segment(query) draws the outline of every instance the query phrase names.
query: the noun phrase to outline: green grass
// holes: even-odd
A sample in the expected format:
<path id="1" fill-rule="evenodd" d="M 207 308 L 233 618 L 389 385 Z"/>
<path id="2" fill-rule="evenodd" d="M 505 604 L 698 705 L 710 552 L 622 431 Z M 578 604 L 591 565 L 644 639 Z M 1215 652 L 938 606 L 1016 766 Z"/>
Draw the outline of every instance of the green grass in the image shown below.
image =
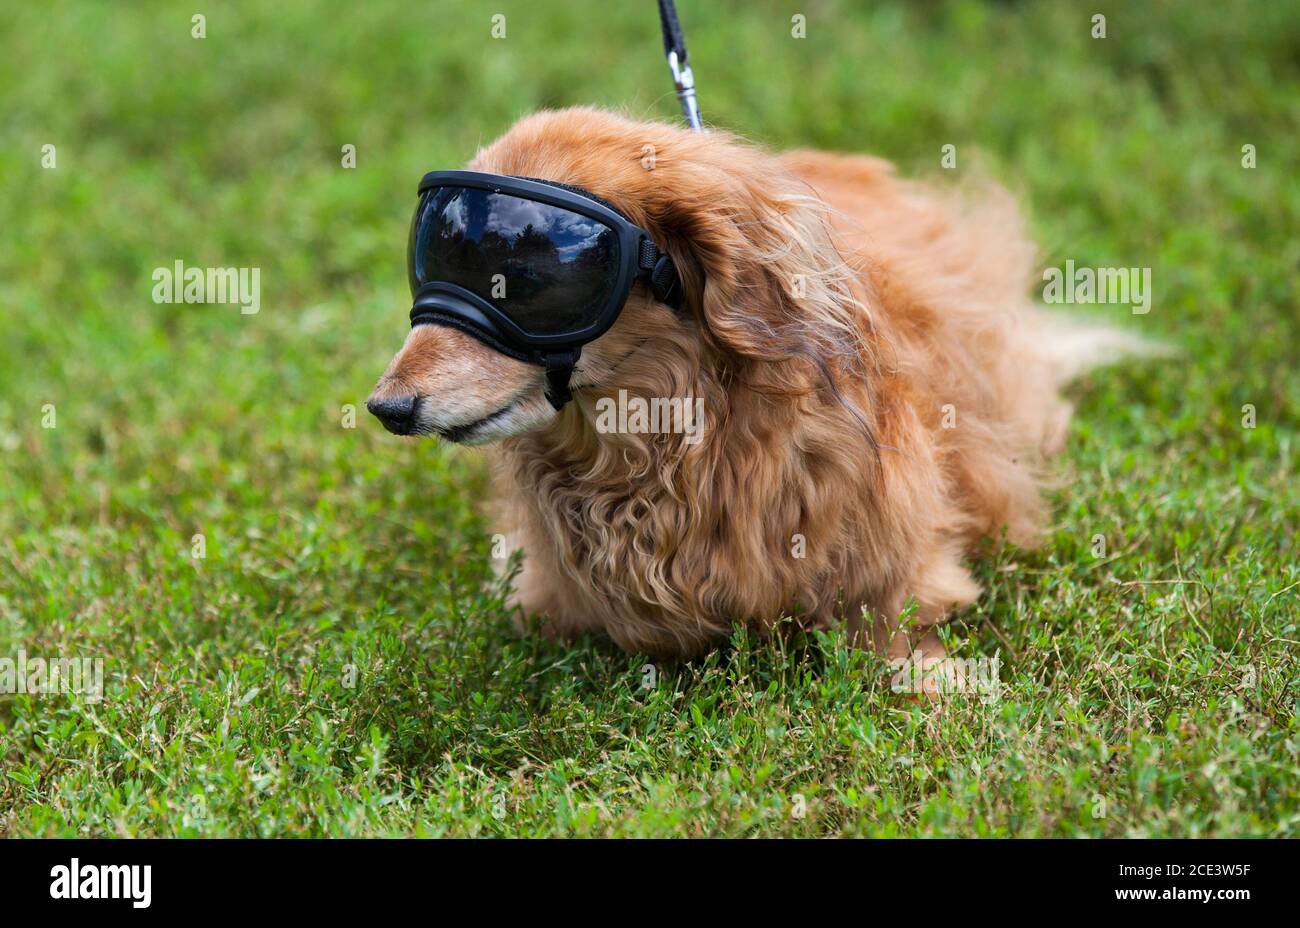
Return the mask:
<path id="1" fill-rule="evenodd" d="M 1044 548 L 1033 553 L 993 546 L 978 568 L 988 594 L 947 632 L 958 656 L 1002 658 L 1003 698 L 921 707 L 890 695 L 885 665 L 828 637 L 763 643 L 744 637 L 700 664 L 658 667 L 656 687 L 643 689 L 643 661 L 595 639 L 568 646 L 514 636 L 491 578 L 483 465 L 472 452 L 393 440 L 360 407 L 405 331 L 404 241 L 417 178 L 431 168 L 457 166 L 519 116 L 541 106 L 591 102 L 676 119 L 651 2 L 221 3 L 207 8 L 207 39 L 190 38 L 192 4 L 4 4 L 0 25 L 0 655 L 103 657 L 106 699 L 0 695 L 0 833 L 11 835 L 1294 835 L 1300 828 L 1300 721 L 1296 714 L 1300 397 L 1296 271 L 1300 266 L 1300 7 L 1280 2 L 1103 2 L 1109 37 L 1089 37 L 1091 7 L 1042 3 L 681 2 L 706 118 L 771 144 L 874 152 L 937 180 L 941 145 L 957 144 L 960 176 L 979 166 L 1023 195 L 1047 264 L 1151 266 L 1156 296 L 1150 315 L 1098 307 L 1108 318 L 1180 346 L 1180 359 L 1097 372 L 1071 392 L 1079 406 Z M 262 310 L 153 304 L 151 270 L 175 262 L 261 268 Z M 507 13 L 507 39 L 490 39 L 490 15 Z M 789 37 L 794 11 L 808 15 L 808 38 Z M 42 145 L 57 146 L 57 169 L 41 168 Z M 339 166 L 347 143 L 357 145 L 357 169 Z M 1258 167 L 1242 168 L 1242 145 L 1256 145 Z M 361 409 L 355 429 L 342 427 L 344 405 Z M 191 557 L 193 535 L 205 536 L 206 559 Z M 1243 405 L 1256 408 L 1257 428 L 1242 428 Z"/>

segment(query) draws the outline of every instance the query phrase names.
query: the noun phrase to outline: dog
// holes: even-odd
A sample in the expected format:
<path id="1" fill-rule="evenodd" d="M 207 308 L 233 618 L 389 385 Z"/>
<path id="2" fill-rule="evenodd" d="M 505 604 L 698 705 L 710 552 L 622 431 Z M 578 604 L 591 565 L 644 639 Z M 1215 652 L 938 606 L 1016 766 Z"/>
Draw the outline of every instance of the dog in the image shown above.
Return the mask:
<path id="1" fill-rule="evenodd" d="M 535 615 L 544 633 L 565 637 L 601 631 L 623 649 L 656 657 L 690 659 L 725 641 L 738 621 L 768 633 L 783 616 L 806 628 L 843 628 L 851 640 L 893 658 L 943 662 L 938 625 L 977 600 L 981 590 L 965 562 L 985 537 L 1032 547 L 1046 519 L 1042 493 L 1047 459 L 1062 449 L 1072 409 L 1060 389 L 1083 369 L 1135 349 L 1136 341 L 1106 327 L 1062 321 L 1027 298 L 1035 254 L 1010 194 L 986 183 L 973 196 L 901 180 L 883 159 L 801 150 L 775 155 L 718 129 L 701 133 L 589 107 L 528 115 L 472 159 L 469 169 L 577 185 L 608 201 L 662 244 L 677 266 L 684 290 L 683 306 L 671 309 L 638 283 L 614 327 L 585 348 L 572 376 L 573 401 L 558 411 L 546 400 L 543 368 L 504 355 L 452 327 L 418 324 L 388 366 L 370 398 L 371 410 L 402 400 L 411 415 L 406 431 L 489 448 L 497 514 L 509 547 L 524 552 L 510 600 L 522 628 Z M 610 429 L 609 409 L 630 399 L 697 402 L 705 420 L 698 429 Z"/>

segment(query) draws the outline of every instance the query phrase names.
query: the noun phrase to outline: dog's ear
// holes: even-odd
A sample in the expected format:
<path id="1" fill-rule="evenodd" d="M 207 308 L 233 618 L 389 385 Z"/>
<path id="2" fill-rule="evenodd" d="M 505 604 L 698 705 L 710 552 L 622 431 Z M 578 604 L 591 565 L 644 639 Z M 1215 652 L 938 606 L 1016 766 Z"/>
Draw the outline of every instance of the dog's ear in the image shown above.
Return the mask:
<path id="1" fill-rule="evenodd" d="M 740 361 L 768 362 L 795 361 L 820 381 L 832 370 L 859 366 L 863 356 L 862 335 L 867 312 L 851 290 L 852 277 L 837 250 L 823 203 L 809 190 L 790 177 L 740 177 L 733 173 L 715 186 L 713 198 L 684 205 L 677 237 L 689 255 L 683 267 L 684 282 L 707 338 L 720 350 Z"/>

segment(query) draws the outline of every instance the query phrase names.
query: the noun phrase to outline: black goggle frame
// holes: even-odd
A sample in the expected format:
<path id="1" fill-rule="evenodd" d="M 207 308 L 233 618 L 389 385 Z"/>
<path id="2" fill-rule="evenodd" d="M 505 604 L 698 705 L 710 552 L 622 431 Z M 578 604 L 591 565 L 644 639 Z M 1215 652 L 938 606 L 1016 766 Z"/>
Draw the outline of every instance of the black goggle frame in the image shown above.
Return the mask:
<path id="1" fill-rule="evenodd" d="M 517 359 L 546 367 L 548 381 L 547 398 L 558 410 L 572 397 L 567 383 L 583 347 L 606 332 L 618 318 L 636 281 L 646 280 L 656 300 L 679 309 L 682 301 L 682 283 L 670 256 L 660 250 L 647 232 L 586 190 L 557 182 L 470 171 L 434 171 L 425 175 L 418 186 L 422 202 L 425 191 L 445 187 L 466 187 L 538 202 L 596 220 L 614 232 L 618 239 L 619 267 L 605 304 L 581 327 L 571 332 L 538 334 L 525 329 L 488 299 L 449 281 L 431 280 L 413 287 L 412 326 L 441 323 L 475 337 L 493 349 Z"/>

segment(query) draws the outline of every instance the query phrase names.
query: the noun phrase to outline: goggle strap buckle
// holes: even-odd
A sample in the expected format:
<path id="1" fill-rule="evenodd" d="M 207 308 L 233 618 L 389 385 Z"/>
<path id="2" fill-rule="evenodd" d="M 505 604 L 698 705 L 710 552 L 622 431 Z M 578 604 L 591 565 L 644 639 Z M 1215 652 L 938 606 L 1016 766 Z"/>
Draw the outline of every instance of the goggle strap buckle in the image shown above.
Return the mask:
<path id="1" fill-rule="evenodd" d="M 679 310 L 681 304 L 682 292 L 681 281 L 673 261 L 667 253 L 661 251 L 655 243 L 648 238 L 641 241 L 638 262 L 639 269 L 649 282 L 653 294 L 657 300 Z"/>
<path id="2" fill-rule="evenodd" d="M 546 398 L 557 411 L 561 410 L 573 396 L 569 383 L 581 351 L 581 347 L 562 351 L 543 353 L 540 360 L 545 369 L 547 384 L 545 391 Z"/>

